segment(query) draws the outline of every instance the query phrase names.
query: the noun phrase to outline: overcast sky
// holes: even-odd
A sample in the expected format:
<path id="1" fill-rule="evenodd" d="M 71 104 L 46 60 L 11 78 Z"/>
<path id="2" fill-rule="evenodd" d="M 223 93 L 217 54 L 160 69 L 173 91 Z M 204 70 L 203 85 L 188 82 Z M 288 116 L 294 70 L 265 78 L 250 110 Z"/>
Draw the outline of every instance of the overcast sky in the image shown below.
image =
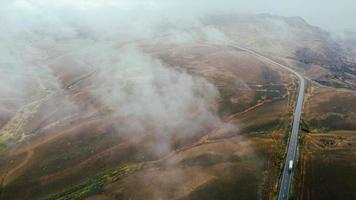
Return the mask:
<path id="1" fill-rule="evenodd" d="M 268 13 L 286 16 L 300 16 L 307 20 L 310 24 L 318 26 L 332 32 L 342 32 L 345 30 L 351 30 L 356 31 L 356 0 L 59 0 L 0 0 L 0 17 L 2 12 L 6 11 L 8 5 L 21 7 L 21 11 L 17 13 L 12 9 L 10 14 L 17 15 L 21 15 L 24 9 L 35 11 L 39 5 L 42 11 L 48 8 L 49 12 L 46 15 L 50 18 L 51 14 L 59 11 L 67 13 L 64 15 L 71 15 L 70 11 L 74 11 L 78 9 L 85 10 L 99 7 L 103 9 L 111 8 L 114 11 L 113 7 L 120 8 L 118 12 L 127 11 L 127 13 L 134 13 L 139 16 L 141 10 L 150 10 L 157 14 L 162 13 L 166 16 L 172 13 L 184 16 L 194 16 L 209 13 L 229 12 L 260 13 Z M 66 9 L 59 10 L 58 7 L 65 7 Z M 35 9 L 30 7 L 35 4 Z M 146 19 L 150 16 L 145 16 Z"/>

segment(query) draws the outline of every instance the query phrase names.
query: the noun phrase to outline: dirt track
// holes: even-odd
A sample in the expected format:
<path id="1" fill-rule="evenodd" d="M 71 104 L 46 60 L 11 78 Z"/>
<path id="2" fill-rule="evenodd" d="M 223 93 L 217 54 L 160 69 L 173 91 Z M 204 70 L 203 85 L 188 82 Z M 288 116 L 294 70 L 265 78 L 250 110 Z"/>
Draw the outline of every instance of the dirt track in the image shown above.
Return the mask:
<path id="1" fill-rule="evenodd" d="M 54 134 L 48 135 L 47 137 L 38 139 L 28 144 L 23 146 L 11 153 L 11 155 L 18 155 L 23 153 L 27 153 L 24 159 L 10 170 L 3 176 L 3 186 L 7 185 L 9 183 L 13 180 L 18 176 L 17 172 L 22 169 L 26 167 L 29 163 L 33 155 L 36 148 L 44 144 L 52 141 L 60 137 L 63 137 L 68 134 L 71 134 L 71 131 L 77 128 L 86 124 L 91 123 L 99 119 L 93 118 L 88 120 L 83 124 L 83 123 L 61 132 Z"/>

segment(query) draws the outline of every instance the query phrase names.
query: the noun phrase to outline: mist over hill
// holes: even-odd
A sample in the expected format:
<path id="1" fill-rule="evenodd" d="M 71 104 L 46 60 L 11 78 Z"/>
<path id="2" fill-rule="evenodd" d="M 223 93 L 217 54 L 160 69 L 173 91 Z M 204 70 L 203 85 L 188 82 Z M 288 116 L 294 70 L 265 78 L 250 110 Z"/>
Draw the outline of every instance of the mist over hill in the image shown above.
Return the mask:
<path id="1" fill-rule="evenodd" d="M 352 30 L 341 34 L 337 31 L 351 27 L 348 23 L 325 26 L 326 19 L 320 19 L 305 10 L 318 8 L 318 0 L 309 4 L 304 1 L 287 4 L 278 0 L 271 2 L 256 0 L 249 2 L 226 0 L 221 1 L 205 0 L 192 1 L 182 0 L 112 1 L 79 0 L 75 1 L 5 0 L 0 5 L 0 199 L 221 199 L 273 199 L 276 195 L 297 93 L 298 81 L 292 74 L 236 47 L 241 45 L 287 66 L 300 73 L 307 80 L 306 109 L 302 124 L 309 150 L 302 149 L 307 168 L 312 160 L 323 154 L 323 148 L 332 151 L 352 146 L 355 114 L 352 108 L 356 83 L 356 37 Z M 346 158 L 353 154 L 349 150 L 339 153 Z M 307 150 L 320 153 L 309 159 Z M 330 10 L 331 5 L 321 5 L 323 12 Z M 286 14 L 291 6 L 300 12 Z M 345 195 L 353 182 L 349 183 L 341 195 Z M 346 10 L 338 19 L 350 14 Z M 324 139 L 328 131 L 335 131 Z M 345 167 L 343 159 L 338 167 Z"/>

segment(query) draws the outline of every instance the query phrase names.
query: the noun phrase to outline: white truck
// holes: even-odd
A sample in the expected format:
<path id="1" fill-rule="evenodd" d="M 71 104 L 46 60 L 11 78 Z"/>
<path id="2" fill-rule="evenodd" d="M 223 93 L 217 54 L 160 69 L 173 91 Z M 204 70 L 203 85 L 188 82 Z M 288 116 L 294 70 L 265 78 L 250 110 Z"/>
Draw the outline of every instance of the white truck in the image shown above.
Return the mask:
<path id="1" fill-rule="evenodd" d="M 290 160 L 289 163 L 288 167 L 288 171 L 291 172 L 293 168 L 293 160 Z"/>

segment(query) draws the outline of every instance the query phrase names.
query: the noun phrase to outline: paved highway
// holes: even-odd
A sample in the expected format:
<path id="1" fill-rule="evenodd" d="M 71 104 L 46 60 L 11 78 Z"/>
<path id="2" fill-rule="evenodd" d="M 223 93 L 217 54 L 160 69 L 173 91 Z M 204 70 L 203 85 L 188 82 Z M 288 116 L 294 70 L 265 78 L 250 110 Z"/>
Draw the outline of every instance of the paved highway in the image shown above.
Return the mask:
<path id="1" fill-rule="evenodd" d="M 290 137 L 288 149 L 285 161 L 281 178 L 280 182 L 280 186 L 278 194 L 278 200 L 284 200 L 289 199 L 289 193 L 292 179 L 293 175 L 293 170 L 289 171 L 288 168 L 289 161 L 292 160 L 294 166 L 296 159 L 297 148 L 298 142 L 298 136 L 301 116 L 303 105 L 304 96 L 305 82 L 304 78 L 300 74 L 294 70 L 286 66 L 276 62 L 252 50 L 236 45 L 232 45 L 232 47 L 242 50 L 251 54 L 259 58 L 259 59 L 278 66 L 283 68 L 296 75 L 299 81 L 299 87 L 297 103 L 294 112 L 294 116 L 293 120 L 292 131 Z"/>

